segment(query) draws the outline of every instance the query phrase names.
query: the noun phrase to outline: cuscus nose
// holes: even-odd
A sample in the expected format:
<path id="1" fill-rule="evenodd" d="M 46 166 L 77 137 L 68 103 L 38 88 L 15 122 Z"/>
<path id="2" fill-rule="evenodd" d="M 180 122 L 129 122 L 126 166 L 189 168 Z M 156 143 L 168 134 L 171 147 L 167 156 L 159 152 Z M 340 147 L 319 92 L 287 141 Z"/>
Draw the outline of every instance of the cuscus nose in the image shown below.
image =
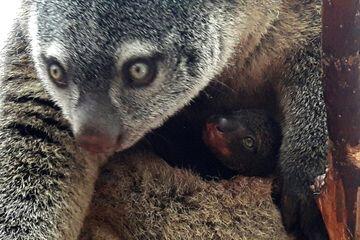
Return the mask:
<path id="1" fill-rule="evenodd" d="M 221 117 L 218 117 L 214 118 L 210 121 L 215 125 L 217 131 L 224 133 L 228 133 L 236 130 L 238 126 L 237 125 L 234 121 L 228 118 L 219 116 Z"/>
<path id="2" fill-rule="evenodd" d="M 105 153 L 113 150 L 116 146 L 117 142 L 117 138 L 113 137 L 111 134 L 92 129 L 86 129 L 80 133 L 76 136 L 76 141 L 79 146 L 83 149 L 91 153 Z"/>
<path id="3" fill-rule="evenodd" d="M 206 123 L 205 128 L 203 132 L 203 139 L 205 144 L 209 146 L 211 150 L 215 152 L 220 154 L 222 156 L 230 156 L 231 152 L 228 146 L 228 142 L 226 134 L 225 134 L 218 129 L 218 121 L 215 121 L 215 122 L 211 120 Z"/>

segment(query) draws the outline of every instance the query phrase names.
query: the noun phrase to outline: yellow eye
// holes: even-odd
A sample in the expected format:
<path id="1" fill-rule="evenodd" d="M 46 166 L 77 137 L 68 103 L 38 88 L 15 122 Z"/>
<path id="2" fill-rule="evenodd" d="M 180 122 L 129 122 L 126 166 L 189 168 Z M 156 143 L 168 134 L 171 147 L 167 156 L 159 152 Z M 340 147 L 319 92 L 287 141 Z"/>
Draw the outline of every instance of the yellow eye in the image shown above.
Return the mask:
<path id="1" fill-rule="evenodd" d="M 147 64 L 143 63 L 135 63 L 130 67 L 129 72 L 131 77 L 134 81 L 138 81 L 140 82 L 145 80 L 149 74 L 149 67 Z"/>
<path id="2" fill-rule="evenodd" d="M 153 82 L 156 76 L 156 65 L 154 64 L 149 60 L 144 59 L 140 59 L 140 60 L 133 61 L 130 63 L 126 64 L 124 71 L 125 71 L 125 76 L 130 84 L 135 87 L 142 87 L 148 85 Z"/>
<path id="3" fill-rule="evenodd" d="M 49 71 L 50 71 L 50 75 L 53 79 L 57 81 L 57 80 L 61 80 L 63 75 L 62 70 L 58 65 L 53 64 L 52 66 L 51 64 Z"/>
<path id="4" fill-rule="evenodd" d="M 66 77 L 65 76 L 65 72 L 63 68 L 59 63 L 55 62 L 56 63 L 51 63 L 48 68 L 48 73 L 52 81 L 56 84 L 61 87 L 63 87 L 67 85 Z"/>
<path id="5" fill-rule="evenodd" d="M 244 139 L 243 137 L 242 143 L 244 147 L 250 150 L 253 150 L 255 146 L 255 140 L 251 137 L 245 137 Z"/>

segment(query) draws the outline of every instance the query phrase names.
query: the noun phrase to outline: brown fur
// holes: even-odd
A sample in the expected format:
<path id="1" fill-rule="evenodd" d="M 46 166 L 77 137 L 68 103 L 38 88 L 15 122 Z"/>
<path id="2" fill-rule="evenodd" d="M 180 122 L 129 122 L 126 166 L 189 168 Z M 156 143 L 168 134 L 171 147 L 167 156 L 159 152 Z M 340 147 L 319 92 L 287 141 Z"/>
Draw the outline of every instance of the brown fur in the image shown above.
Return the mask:
<path id="1" fill-rule="evenodd" d="M 237 47 L 233 59 L 221 76 L 217 80 L 226 84 L 236 92 L 245 90 L 250 93 L 256 90 L 263 87 L 268 80 L 272 79 L 272 88 L 274 85 L 274 79 L 282 70 L 289 52 L 300 48 L 310 40 L 315 38 L 319 35 L 321 30 L 320 19 L 314 18 L 321 10 L 320 5 L 297 3 L 300 1 L 287 0 L 280 4 L 272 3 L 266 3 L 260 4 L 255 1 L 249 5 L 253 5 L 248 12 L 251 19 L 248 25 L 253 26 L 246 29 L 247 34 L 243 34 L 244 38 Z M 301 13 L 307 13 L 302 16 Z M 240 31 L 245 31 L 241 28 Z"/>
<path id="2" fill-rule="evenodd" d="M 107 240 L 127 240 L 150 239 L 159 240 L 222 239 L 226 240 L 257 239 L 294 239 L 285 233 L 279 213 L 271 199 L 271 179 L 265 179 L 238 177 L 230 181 L 205 181 L 192 172 L 171 167 L 154 155 L 147 153 L 128 154 L 112 160 L 105 168 L 96 186 L 96 192 L 80 239 Z"/>

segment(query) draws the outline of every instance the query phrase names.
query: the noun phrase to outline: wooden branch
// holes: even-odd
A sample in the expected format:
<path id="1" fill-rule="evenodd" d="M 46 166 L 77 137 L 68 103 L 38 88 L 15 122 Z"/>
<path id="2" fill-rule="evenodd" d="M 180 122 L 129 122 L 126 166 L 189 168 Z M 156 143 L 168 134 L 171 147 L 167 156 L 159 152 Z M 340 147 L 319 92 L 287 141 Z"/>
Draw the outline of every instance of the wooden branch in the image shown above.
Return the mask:
<path id="1" fill-rule="evenodd" d="M 360 0 L 323 0 L 323 64 L 325 75 L 325 97 L 327 105 L 329 133 L 330 134 L 329 163 L 330 170 L 326 179 L 326 186 L 318 199 L 318 204 L 320 208 L 329 233 L 330 239 L 335 240 L 360 239 L 360 77 L 359 73 L 360 65 L 359 47 L 360 43 Z"/>

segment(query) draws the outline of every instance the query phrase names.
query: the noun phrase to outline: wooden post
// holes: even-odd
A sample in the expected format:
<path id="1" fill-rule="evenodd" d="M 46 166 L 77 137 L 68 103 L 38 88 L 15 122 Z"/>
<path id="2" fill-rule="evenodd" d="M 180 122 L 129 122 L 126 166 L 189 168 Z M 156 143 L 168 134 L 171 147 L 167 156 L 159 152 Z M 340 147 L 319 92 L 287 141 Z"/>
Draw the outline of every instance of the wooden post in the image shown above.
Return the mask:
<path id="1" fill-rule="evenodd" d="M 328 115 L 328 122 L 330 138 L 329 161 L 330 170 L 327 175 L 325 187 L 317 200 L 324 218 L 331 240 L 342 240 L 353 239 L 360 240 L 360 77 L 359 73 L 360 65 L 359 47 L 360 43 L 360 0 L 323 0 L 323 64 L 325 75 L 324 84 Z"/>

